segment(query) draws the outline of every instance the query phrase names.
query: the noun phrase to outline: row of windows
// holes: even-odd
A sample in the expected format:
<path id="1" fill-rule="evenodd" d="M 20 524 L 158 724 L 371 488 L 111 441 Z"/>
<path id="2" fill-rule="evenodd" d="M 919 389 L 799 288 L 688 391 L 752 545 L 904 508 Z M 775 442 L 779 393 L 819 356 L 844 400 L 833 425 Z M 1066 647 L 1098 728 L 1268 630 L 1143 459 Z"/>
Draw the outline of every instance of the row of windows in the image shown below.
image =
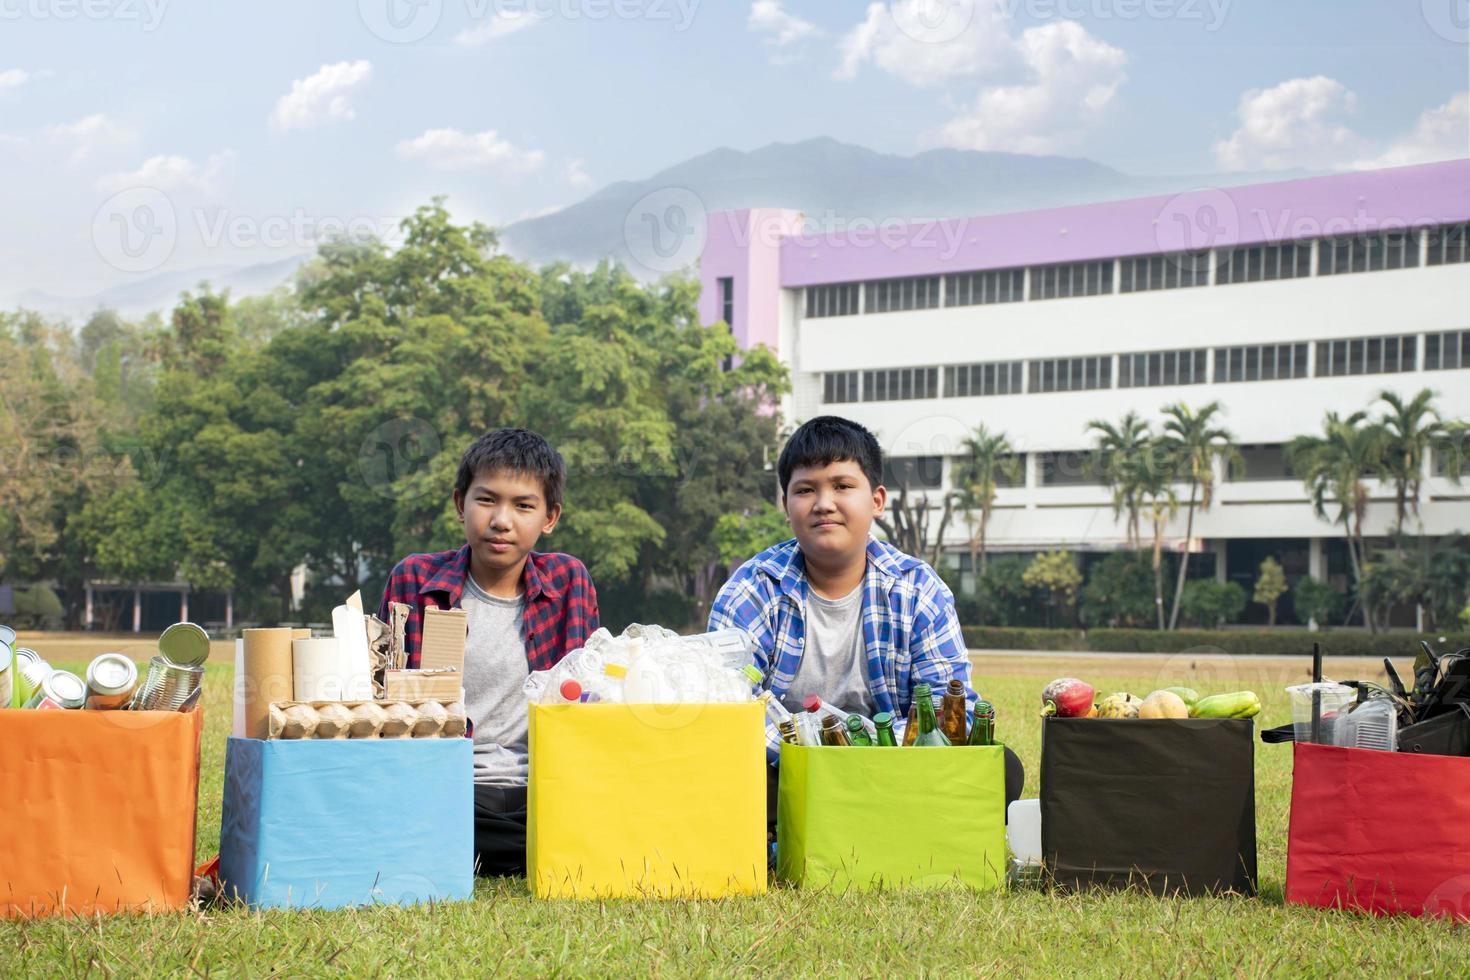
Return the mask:
<path id="1" fill-rule="evenodd" d="M 1233 248 L 1124 258 L 1117 260 L 1118 291 L 1128 293 L 1209 285 L 1211 262 L 1218 264 L 1214 282 L 1223 285 L 1311 277 L 1314 246 L 1317 254 L 1316 274 L 1322 276 L 1417 267 L 1420 263 L 1421 231 L 1407 230 Z M 1112 294 L 1114 288 L 1115 260 L 1105 260 L 1030 267 L 1029 296 L 1024 296 L 1027 269 L 1019 268 L 944 275 L 942 305 L 948 307 Z M 866 313 L 935 309 L 941 305 L 940 275 L 807 287 L 806 317 L 857 315 L 859 285 L 866 287 L 862 305 Z M 1430 266 L 1470 262 L 1470 223 L 1432 227 L 1423 232 Z"/>
<path id="2" fill-rule="evenodd" d="M 831 372 L 823 374 L 823 401 L 827 403 L 1080 391 L 1113 387 L 1113 354 L 1081 357 L 944 365 L 941 396 L 939 367 L 909 368 L 859 372 Z M 1309 346 L 1307 342 L 1213 348 L 1213 375 L 1209 370 L 1210 350 L 1203 348 L 1117 354 L 1117 388 L 1132 388 L 1199 384 L 1211 377 L 1215 383 L 1226 383 L 1300 379 L 1309 377 Z M 1417 371 L 1418 336 L 1412 334 L 1316 341 L 1315 377 L 1328 377 Z M 1470 368 L 1470 330 L 1425 334 L 1424 369 L 1429 370 Z"/>

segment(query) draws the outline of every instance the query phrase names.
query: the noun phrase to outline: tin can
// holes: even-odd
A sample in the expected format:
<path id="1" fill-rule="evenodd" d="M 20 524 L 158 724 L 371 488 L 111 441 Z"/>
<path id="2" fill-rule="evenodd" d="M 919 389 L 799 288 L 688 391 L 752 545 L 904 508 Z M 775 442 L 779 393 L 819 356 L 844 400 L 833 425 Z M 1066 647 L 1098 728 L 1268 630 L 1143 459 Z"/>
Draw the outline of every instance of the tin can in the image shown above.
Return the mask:
<path id="1" fill-rule="evenodd" d="M 150 710 L 177 711 L 194 691 L 199 688 L 204 671 L 203 666 L 186 666 L 173 663 L 161 655 L 151 658 L 146 676 L 138 688 L 133 704 L 134 710 Z"/>
<path id="2" fill-rule="evenodd" d="M 208 634 L 199 625 L 189 622 L 180 622 L 168 626 L 160 636 L 158 643 L 159 652 L 164 659 L 179 666 L 190 667 L 202 666 L 208 657 L 210 646 Z"/>
<path id="3" fill-rule="evenodd" d="M 86 697 L 86 685 L 77 675 L 63 670 L 52 670 L 44 679 L 39 688 L 27 702 L 24 707 L 34 709 L 60 709 L 73 710 L 82 708 Z"/>
<path id="4" fill-rule="evenodd" d="M 0 642 L 0 708 L 11 707 L 14 693 L 13 681 L 14 671 L 12 667 L 14 656 L 14 651 L 8 643 Z"/>
<path id="5" fill-rule="evenodd" d="M 14 689 L 12 704 L 16 707 L 22 707 L 40 687 L 45 678 L 51 671 L 51 666 L 34 651 L 28 648 L 20 647 L 15 649 L 12 684 Z"/>
<path id="6" fill-rule="evenodd" d="M 131 700 L 138 681 L 137 667 L 131 659 L 119 653 L 102 653 L 89 664 L 86 674 L 86 709 L 105 710 L 126 708 Z"/>

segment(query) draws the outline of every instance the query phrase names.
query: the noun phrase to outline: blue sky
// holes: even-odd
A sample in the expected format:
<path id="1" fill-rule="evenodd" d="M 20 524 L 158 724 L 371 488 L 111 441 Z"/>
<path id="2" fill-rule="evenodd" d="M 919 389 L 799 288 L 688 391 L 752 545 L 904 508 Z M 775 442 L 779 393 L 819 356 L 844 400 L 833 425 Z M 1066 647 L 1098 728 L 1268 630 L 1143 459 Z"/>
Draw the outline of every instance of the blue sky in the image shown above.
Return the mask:
<path id="1" fill-rule="evenodd" d="M 315 224 L 385 227 L 436 192 L 447 194 L 457 215 L 501 223 L 568 204 L 613 180 L 639 178 L 718 145 L 744 149 L 821 135 L 905 155 L 937 145 L 1077 155 L 1141 174 L 1370 166 L 1469 155 L 1470 0 L 902 0 L 888 4 L 825 0 L 305 0 L 224 4 L 192 0 L 0 0 L 0 208 L 0 300 L 31 287 L 78 295 L 159 269 L 264 261 L 307 250 Z M 96 245 L 113 200 L 143 190 L 164 193 L 181 226 L 166 264 L 130 262 Z"/>

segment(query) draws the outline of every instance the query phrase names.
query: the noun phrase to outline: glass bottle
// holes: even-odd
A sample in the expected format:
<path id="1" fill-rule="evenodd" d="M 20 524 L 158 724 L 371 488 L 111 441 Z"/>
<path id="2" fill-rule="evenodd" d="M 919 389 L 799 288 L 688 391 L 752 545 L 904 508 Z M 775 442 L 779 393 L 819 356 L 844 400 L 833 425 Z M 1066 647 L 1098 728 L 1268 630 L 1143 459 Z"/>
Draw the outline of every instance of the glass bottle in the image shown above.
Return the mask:
<path id="1" fill-rule="evenodd" d="M 824 746 L 839 746 L 843 747 L 851 745 L 845 726 L 833 715 L 828 715 L 823 718 L 821 730 L 821 741 Z"/>
<path id="2" fill-rule="evenodd" d="M 939 728 L 929 684 L 921 683 L 914 687 L 913 698 L 918 708 L 916 722 L 918 731 L 913 743 L 915 747 L 948 746 L 952 744 L 948 738 Z"/>
<path id="3" fill-rule="evenodd" d="M 777 723 L 777 727 L 783 741 L 792 744 L 799 744 L 796 723 L 794 719 Z"/>
<path id="4" fill-rule="evenodd" d="M 846 727 L 850 744 L 854 746 L 872 746 L 873 742 L 863 725 L 862 720 L 858 715 L 853 714 L 848 717 Z"/>
<path id="5" fill-rule="evenodd" d="M 964 683 L 957 679 L 951 679 L 948 684 L 942 699 L 938 725 L 952 745 L 962 745 L 966 742 L 968 705 Z"/>
<path id="6" fill-rule="evenodd" d="M 876 746 L 896 747 L 897 743 L 893 731 L 893 717 L 891 712 L 880 712 L 873 717 L 877 732 L 875 742 Z"/>
<path id="7" fill-rule="evenodd" d="M 995 711 L 993 707 L 988 701 L 978 700 L 975 705 L 973 719 L 968 744 L 973 745 L 995 745 L 994 736 Z"/>
<path id="8" fill-rule="evenodd" d="M 906 747 L 913 745 L 918 732 L 918 701 L 916 696 L 911 702 L 910 710 L 908 714 L 908 719 L 905 727 L 902 745 Z"/>

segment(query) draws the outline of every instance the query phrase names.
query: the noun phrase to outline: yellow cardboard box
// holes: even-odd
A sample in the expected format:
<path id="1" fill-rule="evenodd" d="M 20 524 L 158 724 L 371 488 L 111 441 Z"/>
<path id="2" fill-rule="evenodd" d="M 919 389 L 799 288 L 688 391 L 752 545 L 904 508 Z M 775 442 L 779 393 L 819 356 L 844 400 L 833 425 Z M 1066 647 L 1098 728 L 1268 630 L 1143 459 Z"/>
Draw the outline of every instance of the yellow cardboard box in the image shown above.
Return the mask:
<path id="1" fill-rule="evenodd" d="M 666 897 L 712 897 L 763 893 L 767 887 L 766 802 L 763 707 L 755 702 L 739 704 L 623 705 L 530 705 L 527 849 L 528 878 L 534 893 L 541 898 Z"/>

